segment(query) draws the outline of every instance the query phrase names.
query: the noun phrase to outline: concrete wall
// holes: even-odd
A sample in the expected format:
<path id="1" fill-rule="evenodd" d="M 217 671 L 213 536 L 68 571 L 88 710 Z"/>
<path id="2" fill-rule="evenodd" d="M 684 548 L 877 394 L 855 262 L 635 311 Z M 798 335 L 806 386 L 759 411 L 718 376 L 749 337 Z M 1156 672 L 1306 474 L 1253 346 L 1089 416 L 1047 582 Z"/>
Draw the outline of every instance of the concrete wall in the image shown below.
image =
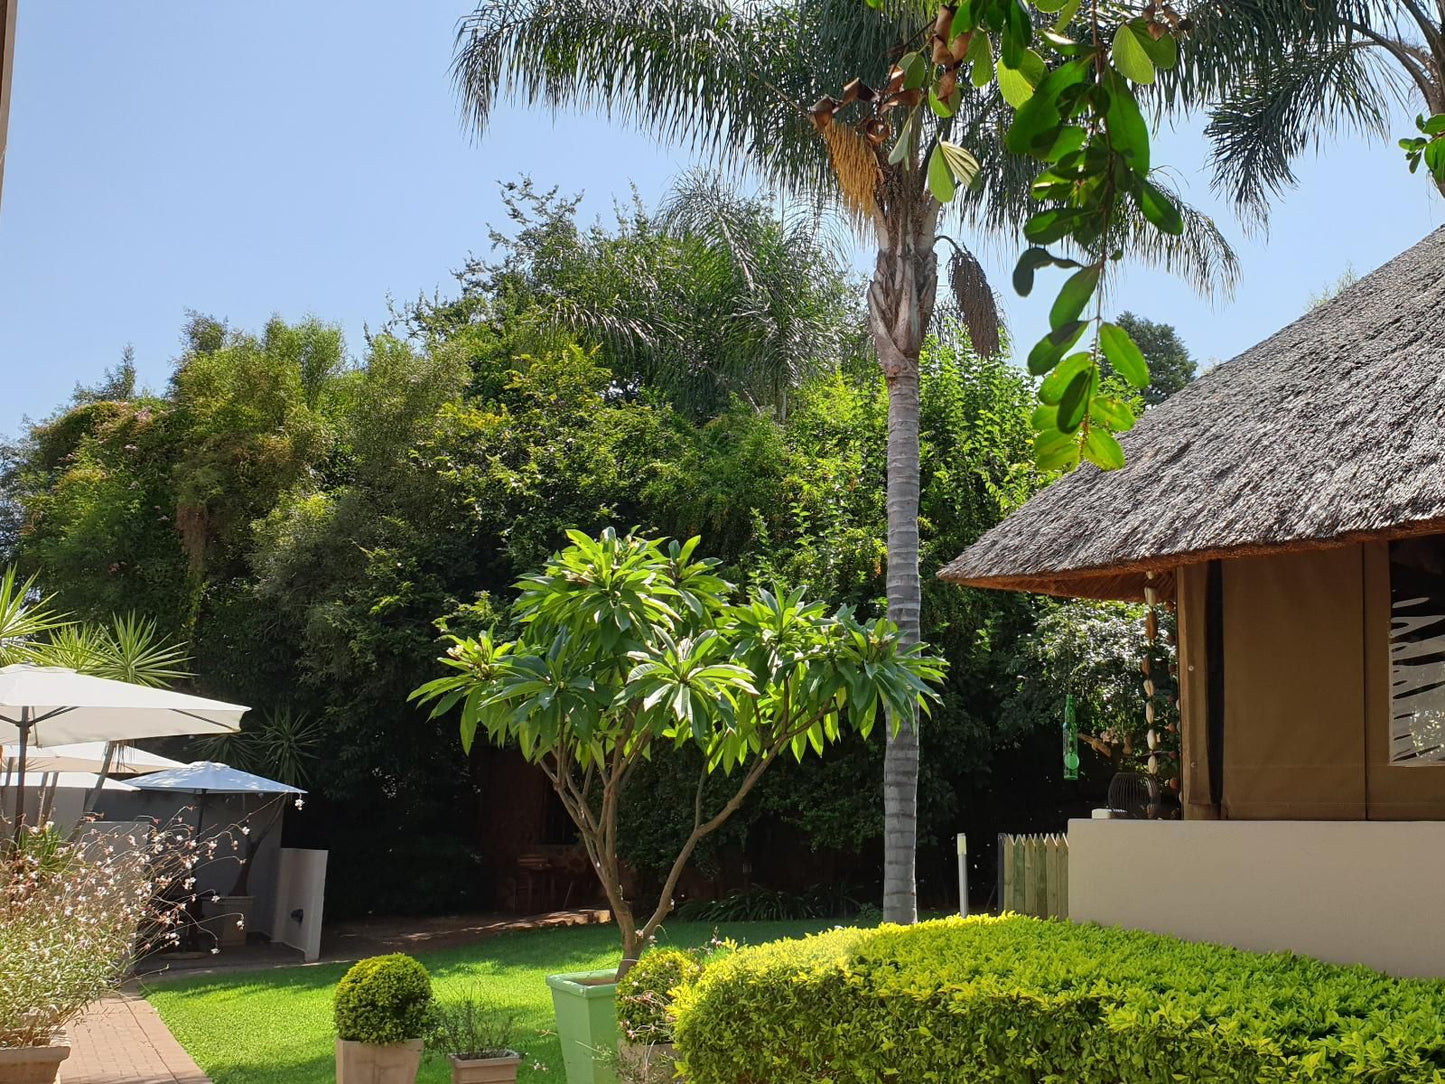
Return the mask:
<path id="1" fill-rule="evenodd" d="M 1289 950 L 1341 964 L 1363 964 L 1398 976 L 1445 977 L 1445 937 L 1440 936 L 1439 915 L 1445 895 L 1445 822 L 1297 821 L 1074 821 L 1069 824 L 1069 903 L 1071 919 L 1134 928 L 1259 951 Z"/>
<path id="2" fill-rule="evenodd" d="M 276 894 L 274 898 L 274 921 L 270 929 L 272 939 L 301 950 L 305 961 L 312 962 L 319 958 L 328 851 L 282 847 L 279 852 Z"/>

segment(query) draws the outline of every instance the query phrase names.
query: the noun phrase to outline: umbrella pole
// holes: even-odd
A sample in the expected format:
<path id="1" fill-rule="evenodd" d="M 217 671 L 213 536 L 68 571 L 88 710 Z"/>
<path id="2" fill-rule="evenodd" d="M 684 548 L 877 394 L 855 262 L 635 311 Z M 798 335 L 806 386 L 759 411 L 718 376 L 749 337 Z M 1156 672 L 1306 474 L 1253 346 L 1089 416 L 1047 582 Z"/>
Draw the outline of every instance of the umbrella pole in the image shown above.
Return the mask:
<path id="1" fill-rule="evenodd" d="M 22 707 L 19 734 L 18 776 L 15 805 L 14 840 L 19 842 L 24 822 L 24 798 L 28 737 L 31 724 L 30 720 L 31 712 L 30 707 Z"/>
<path id="2" fill-rule="evenodd" d="M 103 762 L 95 784 L 89 793 L 82 811 L 82 819 L 94 810 L 103 789 L 107 776 L 111 769 L 116 746 L 116 742 L 106 742 Z"/>

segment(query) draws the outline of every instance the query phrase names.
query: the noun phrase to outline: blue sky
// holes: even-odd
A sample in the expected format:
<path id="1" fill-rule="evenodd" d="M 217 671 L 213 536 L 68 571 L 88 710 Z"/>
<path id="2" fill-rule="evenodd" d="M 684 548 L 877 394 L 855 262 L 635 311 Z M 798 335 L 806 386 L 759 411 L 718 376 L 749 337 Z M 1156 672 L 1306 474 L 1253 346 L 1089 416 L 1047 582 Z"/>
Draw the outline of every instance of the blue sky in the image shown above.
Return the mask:
<path id="1" fill-rule="evenodd" d="M 25 417 L 43 417 L 133 345 L 143 381 L 157 387 L 167 378 L 187 308 L 208 312 L 253 329 L 275 312 L 290 320 L 310 314 L 344 325 L 352 352 L 359 350 L 363 325 L 384 321 L 387 301 L 451 288 L 450 272 L 471 252 L 487 252 L 487 223 L 503 221 L 496 183 L 529 172 L 540 185 L 585 191 L 584 216 L 607 216 L 633 183 L 651 204 L 692 160 L 686 148 L 668 147 L 600 120 L 508 108 L 482 141 L 463 131 L 447 75 L 454 27 L 468 0 L 319 0 L 200 5 L 192 0 L 20 0 L 9 149 L 0 219 L 0 370 L 5 376 L 0 433 L 14 435 Z M 1340 140 L 1302 168 L 1302 186 L 1277 210 L 1268 237 L 1246 238 L 1232 217 L 1209 198 L 1198 126 L 1158 136 L 1154 160 L 1172 164 L 1196 204 L 1215 211 L 1241 252 L 1245 276 L 1234 302 L 1212 306 L 1172 280 L 1134 271 L 1119 288 L 1119 306 L 1174 324 L 1201 360 L 1228 358 L 1294 318 L 1349 264 L 1363 274 L 1445 221 L 1445 204 L 1421 177 L 1410 177 L 1393 146 Z M 1016 337 L 1033 341 L 1044 319 L 1050 280 L 1025 304 L 1007 288 L 1011 256 L 1000 251 L 984 260 L 1004 296 Z"/>

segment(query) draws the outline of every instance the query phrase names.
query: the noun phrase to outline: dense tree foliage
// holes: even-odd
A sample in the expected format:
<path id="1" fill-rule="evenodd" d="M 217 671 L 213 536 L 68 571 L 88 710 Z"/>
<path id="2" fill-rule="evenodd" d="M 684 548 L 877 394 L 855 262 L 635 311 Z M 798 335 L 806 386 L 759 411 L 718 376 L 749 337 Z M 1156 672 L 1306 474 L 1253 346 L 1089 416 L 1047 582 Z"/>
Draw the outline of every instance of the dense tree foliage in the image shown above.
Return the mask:
<path id="1" fill-rule="evenodd" d="M 314 798 L 304 819 L 333 851 L 335 909 L 443 908 L 485 902 L 473 855 L 489 828 L 480 822 L 488 749 L 461 759 L 455 727 L 407 704 L 407 693 L 434 675 L 440 633 L 509 635 L 514 581 L 558 549 L 569 527 L 594 534 L 609 526 L 702 540 L 725 577 L 746 587 L 785 580 L 868 618 L 884 614 L 886 394 L 841 266 L 814 223 L 777 221 L 765 204 L 687 188 L 659 215 L 631 208 L 614 229 L 578 228 L 573 202 L 520 185 L 512 191 L 515 225 L 493 262 L 469 261 L 454 299 L 422 299 L 402 309 L 350 359 L 336 327 L 274 320 L 257 335 L 193 315 L 168 387 L 151 395 L 115 373 L 9 448 L 2 478 L 9 547 L 25 572 L 42 571 L 60 609 L 102 619 L 131 610 L 155 616 L 163 633 L 191 641 L 198 689 L 256 706 L 254 727 L 302 719 Z M 1006 361 L 975 356 L 959 328 L 945 321 L 926 342 L 920 364 L 921 545 L 924 579 L 923 635 L 950 663 L 941 703 L 922 733 L 924 838 L 946 837 L 999 752 L 1057 724 L 1057 715 L 1002 710 L 1018 688 L 1016 642 L 1032 630 L 1039 603 L 1017 596 L 943 586 L 931 574 L 1042 483 L 1030 459 L 1032 385 Z M 722 852 L 789 832 L 796 845 L 869 856 L 849 868 L 876 871 L 881 825 L 882 744 L 846 738 L 826 761 L 779 765 L 727 826 L 700 845 L 694 864 L 712 869 Z M 697 766 L 681 756 L 643 765 L 633 791 L 650 797 L 622 810 L 622 853 L 645 883 L 667 865 L 692 821 L 688 803 L 662 800 L 695 786 Z M 740 249 L 683 209 L 688 199 L 723 207 L 748 244 Z M 748 342 L 789 337 L 765 370 L 747 366 Z M 586 314 L 626 313 L 625 326 L 608 328 Z M 273 748 L 269 729 L 245 748 Z"/>

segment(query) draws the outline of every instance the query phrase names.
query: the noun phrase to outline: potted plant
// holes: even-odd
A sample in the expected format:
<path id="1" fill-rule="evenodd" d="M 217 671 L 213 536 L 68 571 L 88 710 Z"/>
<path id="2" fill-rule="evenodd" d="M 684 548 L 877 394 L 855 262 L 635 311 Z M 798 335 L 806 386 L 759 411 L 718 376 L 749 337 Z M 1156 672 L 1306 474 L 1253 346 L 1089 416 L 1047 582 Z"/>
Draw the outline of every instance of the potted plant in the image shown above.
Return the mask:
<path id="1" fill-rule="evenodd" d="M 428 1051 L 446 1056 L 451 1068 L 453 1084 L 511 1084 L 515 1082 L 522 1055 L 514 1046 L 515 1017 L 500 1014 L 488 1007 L 473 994 L 441 1003 L 434 1008 L 428 1039 Z"/>
<path id="2" fill-rule="evenodd" d="M 336 1050 L 337 1084 L 411 1084 L 415 1081 L 430 1016 L 432 993 L 429 975 L 420 963 L 404 953 L 370 957 L 354 965 L 338 984 L 333 998 L 337 1035 Z"/>
<path id="3" fill-rule="evenodd" d="M 137 959 L 180 938 L 188 917 L 184 907 L 185 886 L 202 852 L 186 826 L 173 822 L 167 826 L 143 827 L 106 837 L 106 846 L 95 846 L 95 838 L 65 839 L 51 827 L 24 826 L 12 837 L 8 828 L 0 838 L 0 1080 L 12 1084 L 52 1084 L 70 1051 L 65 1025 L 122 984 Z"/>
<path id="4" fill-rule="evenodd" d="M 676 949 L 655 949 L 644 954 L 617 984 L 618 1067 L 623 1084 L 667 1084 L 675 1078 L 675 1055 L 670 1009 L 674 991 L 697 980 L 706 966 L 698 956 Z"/>
<path id="5" fill-rule="evenodd" d="M 512 612 L 519 639 L 498 644 L 489 634 L 456 638 L 441 661 L 451 672 L 415 690 L 411 698 L 434 702 L 433 717 L 461 707 L 461 742 L 468 753 L 479 730 L 498 745 L 512 741 L 545 772 L 577 829 L 620 931 L 622 960 L 616 970 L 549 976 L 568 1084 L 596 1084 L 611 1079 L 610 1053 L 616 1044 L 615 980 L 625 975 L 671 910 L 679 879 L 699 842 L 724 824 L 778 757 L 819 752 L 851 730 L 867 735 L 882 714 L 893 729 L 936 700 L 945 662 L 901 640 L 897 628 L 883 618 L 862 623 L 845 607 L 833 613 L 802 590 L 752 588 L 743 595 L 714 573 L 718 561 L 694 557 L 700 539 L 668 542 L 606 530 L 597 538 L 568 530 L 569 545 L 523 581 Z M 639 919 L 625 890 L 618 846 L 618 812 L 638 762 L 663 750 L 693 746 L 704 767 L 691 811 L 691 825 L 652 907 Z"/>

